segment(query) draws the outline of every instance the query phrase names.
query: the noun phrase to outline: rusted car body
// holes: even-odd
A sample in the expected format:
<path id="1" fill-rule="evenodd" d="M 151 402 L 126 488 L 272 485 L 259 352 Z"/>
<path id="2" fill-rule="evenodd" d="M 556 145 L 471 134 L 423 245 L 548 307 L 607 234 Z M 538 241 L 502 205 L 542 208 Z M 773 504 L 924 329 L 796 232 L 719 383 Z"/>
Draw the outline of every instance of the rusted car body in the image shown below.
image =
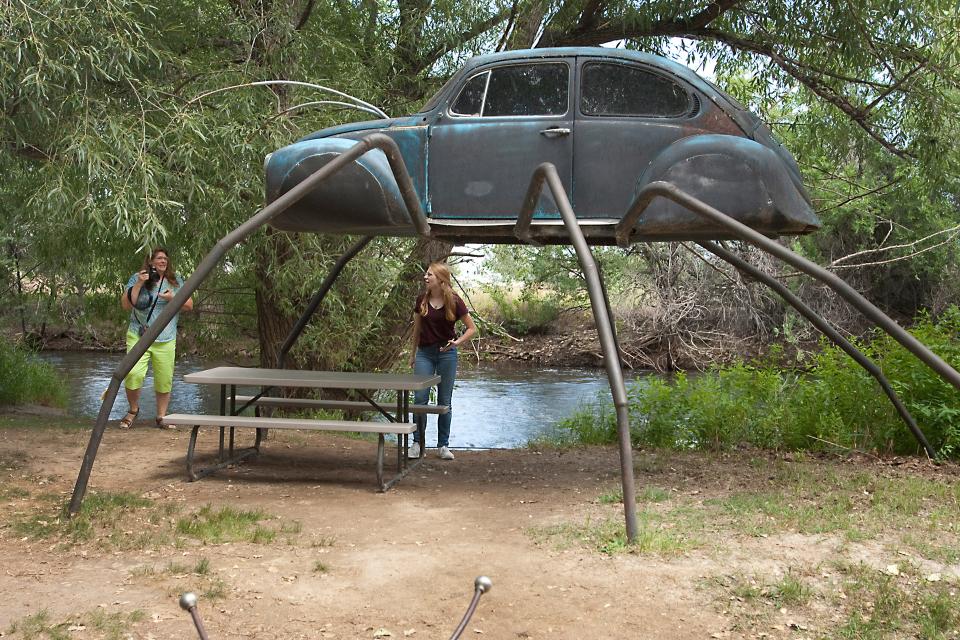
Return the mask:
<path id="1" fill-rule="evenodd" d="M 561 48 L 514 51 L 473 58 L 417 113 L 405 117 L 354 123 L 318 131 L 268 156 L 266 164 L 268 202 L 273 200 L 368 133 L 382 132 L 396 141 L 435 236 L 482 242 L 515 241 L 510 232 L 534 169 L 542 162 L 554 163 L 588 239 L 600 243 L 612 242 L 611 224 L 624 215 L 640 188 L 656 180 L 668 182 L 766 235 L 805 234 L 820 226 L 804 190 L 796 162 L 755 115 L 688 68 L 658 56 L 607 48 Z M 366 154 L 336 179 L 325 183 L 273 222 L 277 228 L 294 231 L 404 235 L 416 233 L 383 153 Z M 728 235 L 679 205 L 664 200 L 653 204 L 633 236 L 635 240 L 722 238 Z M 557 209 L 549 195 L 542 196 L 533 219 L 541 227 L 555 225 L 559 242 L 565 237 Z"/>

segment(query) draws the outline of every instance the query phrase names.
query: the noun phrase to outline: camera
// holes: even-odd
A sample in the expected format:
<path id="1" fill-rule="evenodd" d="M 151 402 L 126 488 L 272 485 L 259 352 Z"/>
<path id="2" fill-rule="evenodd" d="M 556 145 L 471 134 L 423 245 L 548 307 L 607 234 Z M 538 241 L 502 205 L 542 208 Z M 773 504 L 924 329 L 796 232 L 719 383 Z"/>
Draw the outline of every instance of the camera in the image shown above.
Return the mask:
<path id="1" fill-rule="evenodd" d="M 152 265 L 148 267 L 148 279 L 146 283 L 148 288 L 152 288 L 159 282 L 160 278 L 160 274 L 156 268 Z"/>

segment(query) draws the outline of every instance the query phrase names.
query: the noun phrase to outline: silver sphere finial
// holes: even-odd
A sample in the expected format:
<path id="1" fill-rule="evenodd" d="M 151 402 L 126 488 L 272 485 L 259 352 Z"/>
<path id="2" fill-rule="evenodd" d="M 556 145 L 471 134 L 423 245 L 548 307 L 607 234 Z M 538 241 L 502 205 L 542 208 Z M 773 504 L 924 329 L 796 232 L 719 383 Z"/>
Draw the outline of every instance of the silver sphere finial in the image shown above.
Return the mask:
<path id="1" fill-rule="evenodd" d="M 180 596 L 179 603 L 180 607 L 185 610 L 189 611 L 197 605 L 198 601 L 198 597 L 192 592 L 186 592 Z"/>
<path id="2" fill-rule="evenodd" d="M 475 579 L 475 589 L 479 590 L 481 593 L 485 593 L 489 592 L 492 588 L 492 582 L 490 578 L 486 576 L 480 576 Z"/>

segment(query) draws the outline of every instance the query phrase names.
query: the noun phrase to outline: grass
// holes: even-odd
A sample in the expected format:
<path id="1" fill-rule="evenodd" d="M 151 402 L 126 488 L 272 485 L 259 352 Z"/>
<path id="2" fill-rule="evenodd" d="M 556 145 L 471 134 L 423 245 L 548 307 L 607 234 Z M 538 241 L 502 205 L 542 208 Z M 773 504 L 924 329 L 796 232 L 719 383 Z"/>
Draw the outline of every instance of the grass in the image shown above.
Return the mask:
<path id="1" fill-rule="evenodd" d="M 314 548 L 318 548 L 333 547 L 336 541 L 335 536 L 320 536 L 318 537 L 314 537 L 311 541 L 310 546 Z"/>
<path id="2" fill-rule="evenodd" d="M 214 578 L 201 592 L 201 597 L 211 600 L 219 600 L 225 598 L 227 594 L 227 584 L 220 578 Z"/>
<path id="3" fill-rule="evenodd" d="M 206 544 L 219 544 L 229 542 L 246 542 L 264 544 L 272 542 L 276 535 L 276 531 L 260 526 L 260 522 L 271 518 L 263 510 L 241 510 L 230 507 L 224 507 L 217 510 L 208 505 L 189 516 L 179 519 L 176 525 L 176 532 L 194 538 Z"/>
<path id="4" fill-rule="evenodd" d="M 806 604 L 810 601 L 812 594 L 811 588 L 799 577 L 792 572 L 788 571 L 778 582 L 770 586 L 767 592 L 771 599 L 782 606 L 797 606 Z"/>
<path id="5" fill-rule="evenodd" d="M 294 520 L 289 522 L 282 523 L 280 529 L 280 533 L 291 535 L 299 534 L 302 530 L 302 522 Z"/>
<path id="6" fill-rule="evenodd" d="M 142 549 L 161 545 L 168 541 L 161 530 L 142 526 L 147 512 L 156 511 L 158 520 L 177 507 L 170 505 L 158 507 L 150 500 L 134 494 L 102 492 L 89 494 L 86 498 L 78 514 L 71 518 L 67 516 L 66 505 L 61 503 L 61 496 L 52 496 L 57 502 L 55 510 L 14 520 L 12 524 L 13 531 L 19 536 L 35 540 L 46 539 L 56 539 L 68 546 L 94 541 L 102 548 L 119 549 Z"/>
<path id="7" fill-rule="evenodd" d="M 67 401 L 66 386 L 54 367 L 36 358 L 28 350 L 0 338 L 0 406 L 9 405 L 37 404 L 60 407 L 66 406 Z"/>
<path id="8" fill-rule="evenodd" d="M 209 505 L 185 516 L 174 518 L 181 508 L 175 503 L 156 504 L 151 500 L 134 494 L 102 492 L 88 494 L 79 513 L 71 518 L 66 516 L 66 506 L 61 495 L 38 494 L 33 496 L 35 501 L 50 501 L 50 508 L 43 507 L 29 515 L 12 516 L 10 526 L 16 536 L 33 540 L 55 540 L 64 548 L 90 543 L 102 549 L 115 551 L 157 549 L 167 545 L 182 549 L 185 537 L 207 544 L 246 542 L 257 544 L 271 544 L 280 532 L 291 545 L 302 531 L 302 523 L 296 520 L 283 523 L 276 530 L 260 524 L 273 517 L 261 510 L 244 510 L 227 507 L 216 509 Z M 168 572 L 181 574 L 194 573 L 202 575 L 209 570 L 209 561 L 201 560 L 197 567 L 168 566 Z M 12 497 L 19 494 L 15 489 L 0 489 L 0 496 Z M 332 539 L 314 541 L 313 546 L 330 546 Z"/>
<path id="9" fill-rule="evenodd" d="M 204 557 L 199 560 L 192 571 L 198 575 L 206 575 L 210 574 L 211 569 L 210 562 L 208 558 Z"/>
<path id="10" fill-rule="evenodd" d="M 778 579 L 769 582 L 758 576 L 724 576 L 706 580 L 708 588 L 716 590 L 716 603 L 734 618 L 734 623 L 746 636 L 753 637 L 758 629 L 766 630 L 773 621 L 784 621 L 783 614 L 788 611 L 788 619 L 816 618 L 817 611 L 832 611 L 830 622 L 820 622 L 816 637 L 856 640 L 877 640 L 893 637 L 908 637 L 938 640 L 954 639 L 960 620 L 960 604 L 955 596 L 955 586 L 922 579 L 913 567 L 904 567 L 896 575 L 862 564 L 836 562 L 830 567 L 817 567 L 817 572 L 823 580 L 819 586 L 802 576 L 802 572 L 790 569 Z"/>
<path id="11" fill-rule="evenodd" d="M 656 503 L 663 502 L 669 499 L 670 495 L 669 492 L 660 488 L 647 486 L 638 491 L 635 499 L 639 503 L 643 502 Z M 622 489 L 618 489 L 601 495 L 598 499 L 600 504 L 622 504 L 623 500 Z"/>
<path id="12" fill-rule="evenodd" d="M 628 385 L 628 397 L 633 445 L 681 450 L 692 448 L 719 451 L 729 451 L 746 444 L 765 450 L 835 452 L 850 450 L 915 455 L 922 449 L 884 395 L 876 381 L 842 351 L 824 342 L 819 351 L 797 363 L 797 370 L 785 368 L 776 350 L 762 360 L 719 365 L 696 375 L 676 374 L 669 380 L 649 376 Z M 906 407 L 919 423 L 937 456 L 944 459 L 960 460 L 960 393 L 888 336 L 878 331 L 858 347 L 884 371 Z M 611 402 L 607 398 L 585 407 L 559 423 L 554 437 L 558 444 L 613 444 L 617 439 L 616 422 Z M 960 368 L 960 307 L 954 306 L 944 311 L 935 321 L 927 316 L 918 317 L 911 332 L 948 363 Z"/>
<path id="13" fill-rule="evenodd" d="M 46 608 L 37 613 L 12 623 L 7 631 L 10 635 L 14 635 L 23 640 L 68 640 L 75 633 L 81 633 L 88 629 L 95 631 L 97 637 L 107 640 L 121 640 L 131 636 L 131 628 L 147 618 L 146 613 L 139 609 L 128 612 L 108 613 L 100 608 L 82 615 L 72 615 L 62 622 L 54 622 Z"/>
<path id="14" fill-rule="evenodd" d="M 930 582 L 917 575 L 911 567 L 901 568 L 899 575 L 891 575 L 862 564 L 838 564 L 837 568 L 843 577 L 844 615 L 835 637 L 871 640 L 889 637 L 892 633 L 934 640 L 951 637 L 960 622 L 960 607 L 952 586 L 939 582 Z"/>
<path id="15" fill-rule="evenodd" d="M 43 416 L 20 414 L 0 414 L 0 429 L 6 430 L 13 429 L 78 431 L 79 430 L 89 430 L 92 426 L 92 420 L 68 416 Z"/>
<path id="16" fill-rule="evenodd" d="M 323 574 L 329 572 L 329 567 L 322 561 L 318 560 L 314 562 L 312 569 L 313 572 Z"/>
<path id="17" fill-rule="evenodd" d="M 4 486 L 0 483 L 0 499 L 17 499 L 29 497 L 30 493 L 26 490 L 15 486 Z"/>
<path id="18" fill-rule="evenodd" d="M 121 640 L 127 637 L 130 627 L 146 619 L 146 614 L 140 609 L 125 613 L 121 612 L 113 613 L 107 613 L 101 609 L 97 609 L 87 617 L 92 628 L 98 631 L 108 640 Z"/>
<path id="19" fill-rule="evenodd" d="M 18 450 L 17 450 L 0 453 L 0 471 L 11 471 L 18 470 L 24 467 L 29 457 L 25 451 Z"/>
<path id="20" fill-rule="evenodd" d="M 633 544 L 628 543 L 623 518 L 605 517 L 598 520 L 588 519 L 581 524 L 564 523 L 547 527 L 533 528 L 527 532 L 536 541 L 542 543 L 551 543 L 560 549 L 578 546 L 589 548 L 605 554 L 633 553 L 672 556 L 697 547 L 699 543 L 691 530 L 683 530 L 675 528 L 673 523 L 656 514 L 641 512 L 637 519 L 637 535 Z"/>
<path id="21" fill-rule="evenodd" d="M 54 640 L 67 640 L 70 634 L 65 630 L 70 624 L 69 622 L 53 623 L 47 609 L 43 609 L 37 613 L 26 617 L 18 621 L 13 622 L 8 629 L 9 634 L 18 634 L 24 640 L 31 640 L 44 637 Z"/>
<path id="22" fill-rule="evenodd" d="M 712 518 L 732 529 L 748 535 L 769 535 L 782 532 L 794 532 L 808 535 L 835 534 L 850 542 L 873 539 L 883 532 L 902 531 L 904 544 L 934 560 L 935 551 L 912 531 L 926 530 L 932 533 L 958 532 L 955 523 L 960 521 L 960 482 L 934 482 L 922 477 L 886 477 L 858 472 L 846 474 L 837 470 L 824 471 L 815 463 L 778 463 L 769 471 L 768 489 L 737 492 L 703 500 Z M 948 544 L 939 553 L 951 557 L 958 547 L 942 535 L 938 542 Z"/>

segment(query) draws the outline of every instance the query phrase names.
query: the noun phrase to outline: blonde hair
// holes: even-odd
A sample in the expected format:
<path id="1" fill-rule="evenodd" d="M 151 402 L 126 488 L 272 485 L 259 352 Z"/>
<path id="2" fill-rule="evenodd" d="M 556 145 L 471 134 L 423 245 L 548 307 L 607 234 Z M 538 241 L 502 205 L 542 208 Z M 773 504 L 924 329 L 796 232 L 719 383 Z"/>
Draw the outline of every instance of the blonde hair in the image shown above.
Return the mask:
<path id="1" fill-rule="evenodd" d="M 446 321 L 456 321 L 456 296 L 452 289 L 451 280 L 451 272 L 446 264 L 438 262 L 434 262 L 429 265 L 427 271 L 433 271 L 434 275 L 440 283 L 441 289 L 443 295 Z M 428 306 L 429 292 L 426 292 L 422 298 L 420 308 L 420 315 L 424 317 L 428 314 Z"/>

